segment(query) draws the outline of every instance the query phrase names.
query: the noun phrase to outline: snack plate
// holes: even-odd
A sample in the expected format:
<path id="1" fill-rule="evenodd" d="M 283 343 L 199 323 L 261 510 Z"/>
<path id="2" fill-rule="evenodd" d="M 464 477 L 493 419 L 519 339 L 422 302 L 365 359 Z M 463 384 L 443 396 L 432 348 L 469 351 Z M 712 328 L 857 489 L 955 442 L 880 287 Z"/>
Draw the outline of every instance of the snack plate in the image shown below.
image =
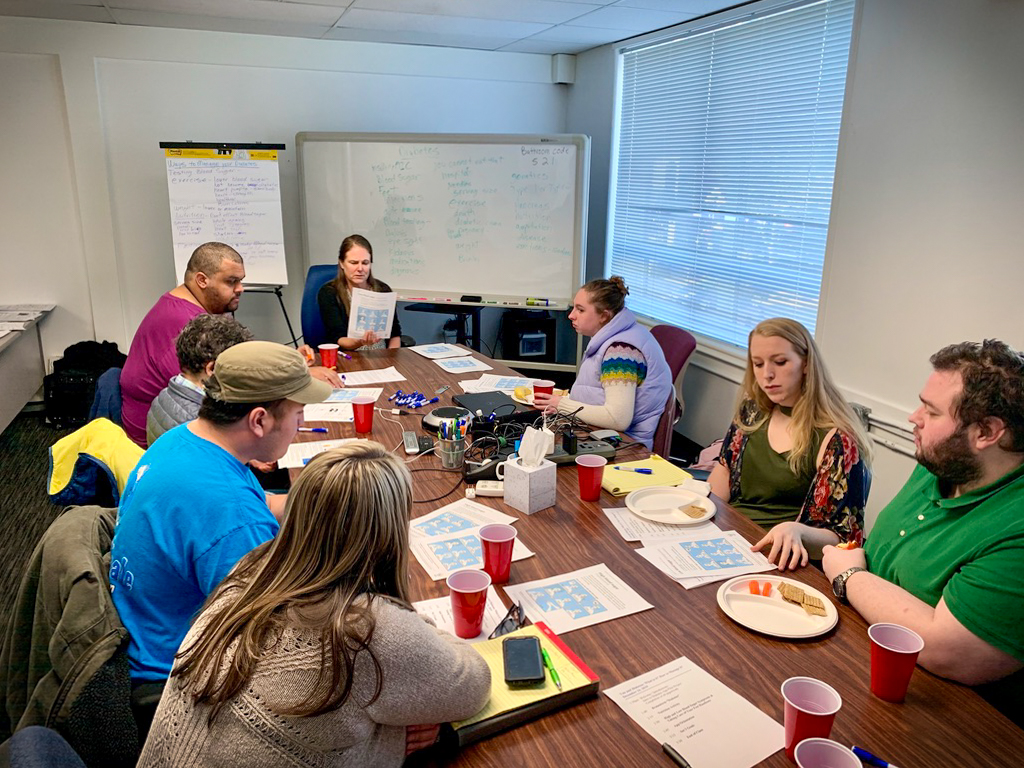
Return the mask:
<path id="1" fill-rule="evenodd" d="M 796 639 L 814 637 L 830 631 L 838 622 L 838 610 L 830 598 L 816 589 L 798 581 L 779 576 L 760 574 L 750 574 L 733 578 L 721 585 L 717 594 L 718 604 L 729 617 L 741 625 L 758 632 L 776 637 Z M 801 606 L 784 600 L 778 590 L 779 584 L 784 582 L 799 587 L 806 593 L 822 600 L 826 612 L 825 616 L 809 615 Z M 763 586 L 765 580 L 773 585 L 769 596 L 752 595 L 748 584 L 752 580 Z"/>
<path id="2" fill-rule="evenodd" d="M 714 503 L 709 499 L 698 494 L 678 487 L 664 486 L 655 486 L 636 490 L 626 496 L 625 501 L 627 508 L 639 517 L 655 522 L 682 526 L 699 524 L 711 519 L 715 515 L 716 509 Z M 682 512 L 680 508 L 698 504 L 704 511 L 704 516 L 693 518 Z M 610 472 L 620 472 L 609 466 L 605 468 L 606 474 Z"/>
<path id="3" fill-rule="evenodd" d="M 526 398 L 521 398 L 513 391 L 509 393 L 511 398 L 515 401 L 521 404 L 527 405 L 532 407 L 534 405 L 534 401 L 533 394 L 528 395 Z"/>

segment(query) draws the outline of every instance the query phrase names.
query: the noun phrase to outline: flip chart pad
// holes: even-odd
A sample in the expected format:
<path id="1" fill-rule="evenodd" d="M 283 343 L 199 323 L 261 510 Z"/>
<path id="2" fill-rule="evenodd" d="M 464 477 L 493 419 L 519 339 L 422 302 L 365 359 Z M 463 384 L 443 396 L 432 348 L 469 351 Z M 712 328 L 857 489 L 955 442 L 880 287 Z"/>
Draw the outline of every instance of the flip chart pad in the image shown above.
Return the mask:
<path id="1" fill-rule="evenodd" d="M 243 257 L 246 273 L 245 282 L 251 284 L 282 285 L 287 284 L 277 149 L 184 147 L 161 143 L 165 153 L 176 275 L 182 281 L 187 262 L 197 246 L 210 241 L 223 242 L 235 248 Z"/>

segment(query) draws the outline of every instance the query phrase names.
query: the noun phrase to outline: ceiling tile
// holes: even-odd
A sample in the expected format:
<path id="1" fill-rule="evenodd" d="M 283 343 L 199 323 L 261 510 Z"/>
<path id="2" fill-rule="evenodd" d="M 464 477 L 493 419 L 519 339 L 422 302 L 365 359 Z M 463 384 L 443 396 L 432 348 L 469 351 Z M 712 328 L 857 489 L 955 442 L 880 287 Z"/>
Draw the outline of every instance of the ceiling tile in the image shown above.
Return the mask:
<path id="1" fill-rule="evenodd" d="M 506 38 L 512 40 L 526 37 L 549 28 L 548 24 L 478 19 L 459 17 L 432 16 L 421 14 L 411 14 L 350 8 L 341 18 L 336 26 L 389 31 L 402 30 L 487 38 Z"/>
<path id="2" fill-rule="evenodd" d="M 559 25 L 525 39 L 533 40 L 565 42 L 585 44 L 589 47 L 593 47 L 622 40 L 637 35 L 633 31 Z"/>
<path id="3" fill-rule="evenodd" d="M 331 28 L 326 25 L 298 24 L 285 22 L 251 19 L 218 18 L 213 16 L 163 13 L 122 9 L 111 9 L 111 13 L 119 24 L 157 27 L 254 34 L 274 35 L 320 39 Z"/>
<path id="4" fill-rule="evenodd" d="M 0 0 L 0 16 L 11 16 L 65 20 L 86 21 L 112 23 L 113 19 L 106 8 L 76 3 L 39 2 L 39 0 Z"/>
<path id="5" fill-rule="evenodd" d="M 443 16 L 546 23 L 555 24 L 564 22 L 601 7 L 600 3 L 568 3 L 549 0 L 466 0 L 354 0 L 352 8 Z"/>
<path id="6" fill-rule="evenodd" d="M 675 13 L 679 12 L 693 14 L 698 16 L 716 12 L 726 9 L 747 4 L 753 0 L 618 0 L 614 0 L 613 5 L 662 11 Z"/>
<path id="7" fill-rule="evenodd" d="M 509 52 L 549 54 L 574 54 L 582 52 L 596 46 L 588 43 L 579 43 L 551 40 L 540 40 L 535 37 L 531 37 L 512 43 L 501 48 L 498 50 Z"/>
<path id="8" fill-rule="evenodd" d="M 108 0 L 112 11 L 121 10 L 149 11 L 170 14 L 268 21 L 276 21 L 293 24 L 316 24 L 333 25 L 345 10 L 337 7 L 297 3 L 283 3 L 276 0 Z"/>
<path id="9" fill-rule="evenodd" d="M 677 12 L 673 13 L 620 6 L 609 6 L 579 17 L 571 22 L 570 25 L 614 29 L 630 30 L 634 33 L 648 32 L 670 26 L 695 18 L 697 14 L 688 12 Z"/>
<path id="10" fill-rule="evenodd" d="M 377 30 L 341 27 L 334 27 L 325 34 L 324 39 L 342 40 L 436 46 L 485 50 L 495 50 L 513 41 L 508 38 L 498 37 L 485 37 L 469 35 L 446 34 L 413 30 Z"/>

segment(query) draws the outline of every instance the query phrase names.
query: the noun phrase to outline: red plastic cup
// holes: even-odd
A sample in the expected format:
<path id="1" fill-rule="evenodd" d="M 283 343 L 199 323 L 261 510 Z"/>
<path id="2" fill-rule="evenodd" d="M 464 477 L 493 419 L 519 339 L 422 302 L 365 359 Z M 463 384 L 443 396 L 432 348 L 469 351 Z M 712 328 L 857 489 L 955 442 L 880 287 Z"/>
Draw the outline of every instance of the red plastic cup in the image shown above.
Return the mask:
<path id="1" fill-rule="evenodd" d="M 533 390 L 535 394 L 539 393 L 551 395 L 555 386 L 555 382 L 550 380 L 535 380 L 533 383 Z"/>
<path id="2" fill-rule="evenodd" d="M 904 701 L 918 656 L 924 646 L 924 641 L 917 633 L 900 625 L 888 623 L 872 624 L 868 629 L 868 634 L 871 641 L 871 690 L 875 695 L 884 700 L 897 703 Z"/>
<path id="3" fill-rule="evenodd" d="M 835 689 L 820 680 L 807 677 L 792 677 L 783 682 L 781 689 L 785 704 L 784 709 L 785 751 L 790 760 L 795 762 L 795 751 L 798 744 L 806 739 L 813 738 L 827 739 L 831 731 L 834 719 L 842 704 L 841 697 Z"/>
<path id="4" fill-rule="evenodd" d="M 321 358 L 321 363 L 325 368 L 336 369 L 337 363 L 339 346 L 336 344 L 321 344 L 318 347 Z"/>
<path id="5" fill-rule="evenodd" d="M 822 738 L 811 738 L 800 742 L 795 749 L 795 760 L 799 768 L 863 768 L 861 760 L 847 747 L 835 741 Z"/>
<path id="6" fill-rule="evenodd" d="M 354 416 L 355 431 L 360 434 L 368 433 L 372 431 L 374 406 L 376 402 L 374 398 L 361 396 L 353 399 L 352 404 Z"/>
<path id="7" fill-rule="evenodd" d="M 580 497 L 583 501 L 599 501 L 601 492 L 601 484 L 604 467 L 607 463 L 607 459 L 594 455 L 583 455 L 576 458 Z"/>
<path id="8" fill-rule="evenodd" d="M 491 578 L 493 584 L 506 584 L 509 580 L 513 549 L 518 530 L 512 526 L 505 524 L 490 524 L 481 528 L 479 532 L 483 555 L 484 570 Z"/>
<path id="9" fill-rule="evenodd" d="M 464 569 L 452 573 L 446 580 L 450 593 L 453 611 L 455 634 L 459 637 L 465 639 L 475 638 L 481 633 L 488 589 L 491 584 L 491 577 L 482 570 Z"/>

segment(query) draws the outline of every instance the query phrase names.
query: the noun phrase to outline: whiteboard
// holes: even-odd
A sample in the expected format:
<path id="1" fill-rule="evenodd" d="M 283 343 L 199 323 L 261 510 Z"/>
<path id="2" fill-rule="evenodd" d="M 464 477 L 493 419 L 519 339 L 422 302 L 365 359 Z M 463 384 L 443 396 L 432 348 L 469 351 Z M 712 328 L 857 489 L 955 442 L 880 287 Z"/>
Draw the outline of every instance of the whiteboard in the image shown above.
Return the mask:
<path id="1" fill-rule="evenodd" d="M 366 236 L 373 246 L 373 275 L 389 284 L 402 300 L 441 300 L 459 302 L 464 295 L 479 296 L 484 304 L 525 305 L 528 298 L 548 300 L 552 306 L 567 306 L 582 282 L 589 172 L 589 138 L 581 135 L 511 135 L 298 133 L 297 138 L 306 264 L 336 264 L 341 241 L 352 232 Z"/>
<path id="2" fill-rule="evenodd" d="M 179 145 L 160 143 L 165 152 L 176 277 L 182 282 L 187 263 L 196 247 L 210 241 L 224 242 L 234 248 L 243 257 L 246 284 L 287 285 L 277 149 L 239 148 L 235 145 Z"/>

